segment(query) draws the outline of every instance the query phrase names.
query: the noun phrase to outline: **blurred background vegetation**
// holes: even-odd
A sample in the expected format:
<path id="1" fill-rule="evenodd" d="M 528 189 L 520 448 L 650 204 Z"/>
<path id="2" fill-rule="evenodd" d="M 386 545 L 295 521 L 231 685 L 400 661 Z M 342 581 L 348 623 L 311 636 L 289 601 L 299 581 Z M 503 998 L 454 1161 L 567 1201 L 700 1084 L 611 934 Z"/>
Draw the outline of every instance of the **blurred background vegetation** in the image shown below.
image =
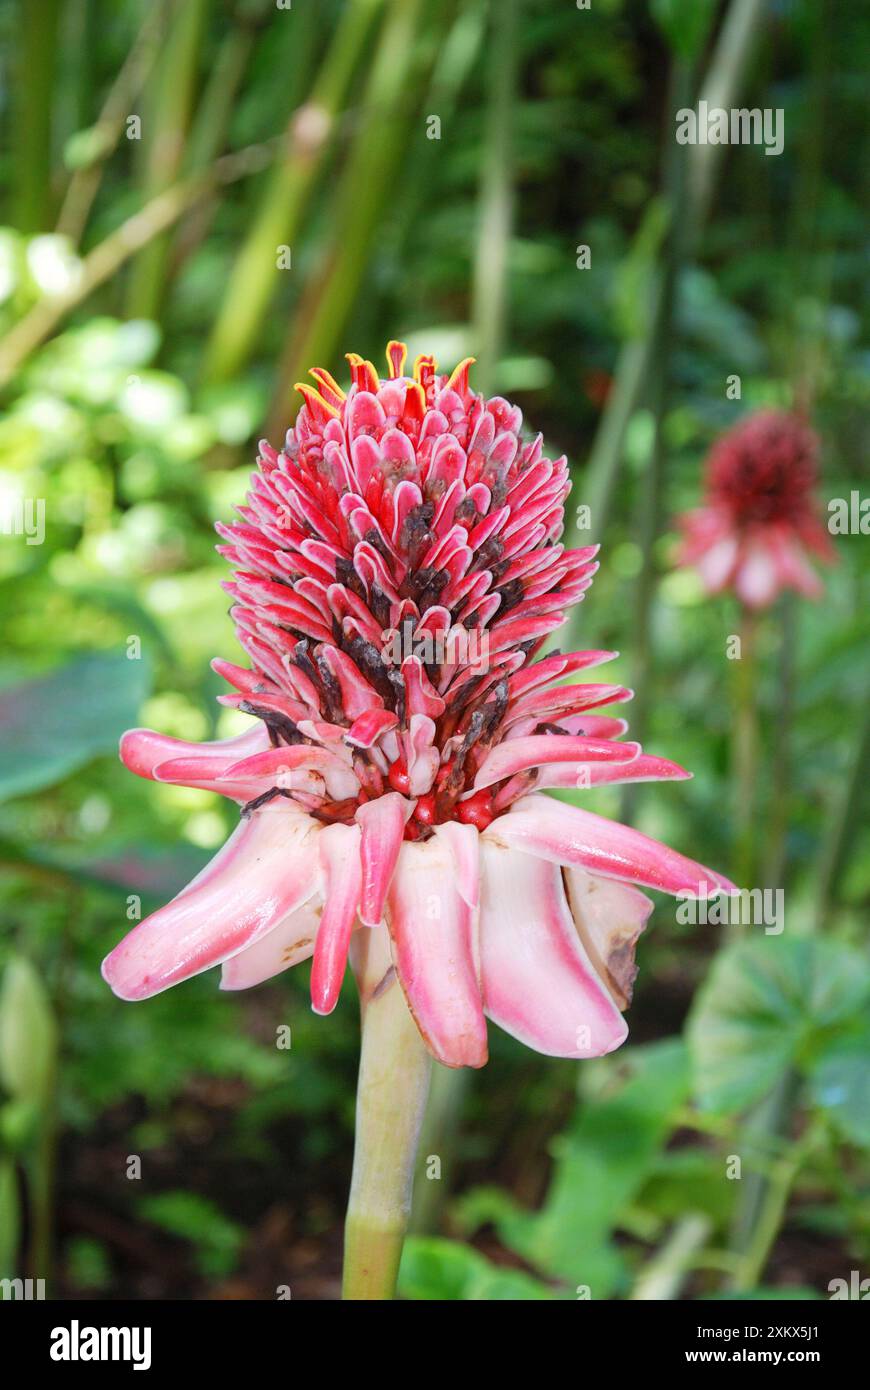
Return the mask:
<path id="1" fill-rule="evenodd" d="M 119 732 L 140 723 L 190 740 L 232 734 L 245 719 L 217 706 L 210 657 L 238 658 L 211 527 L 242 499 L 259 435 L 279 443 L 297 408 L 292 386 L 313 363 L 341 371 L 347 349 L 378 359 L 389 336 L 435 353 L 444 368 L 474 353 L 476 387 L 514 396 L 553 454 L 569 454 L 603 567 L 564 644 L 621 649 L 616 675 L 640 690 L 631 717 L 649 747 L 694 769 L 691 785 L 596 793 L 594 809 L 624 817 L 722 871 L 735 868 L 729 752 L 736 696 L 725 644 L 739 622 L 732 599 L 705 600 L 693 575 L 673 569 L 674 515 L 698 500 L 702 460 L 714 436 L 759 404 L 803 405 L 823 438 L 821 502 L 867 489 L 866 76 L 870 11 L 854 0 L 471 0 L 1 0 L 0 497 L 7 516 L 25 499 L 45 499 L 45 543 L 0 533 L 0 1270 L 48 1279 L 54 1296 L 106 1298 L 337 1296 L 342 1214 L 351 1162 L 357 1023 L 352 986 L 328 1022 L 309 1013 L 305 967 L 237 1000 L 219 996 L 211 974 L 140 1006 L 119 1004 L 99 979 L 99 962 L 133 920 L 175 893 L 226 837 L 237 811 L 208 793 L 136 781 L 116 760 Z M 599 1298 L 828 1297 L 830 1280 L 870 1269 L 870 1043 L 866 947 L 870 836 L 861 815 L 868 763 L 867 538 L 844 535 L 820 605 L 784 604 L 760 623 L 757 707 L 762 733 L 754 829 L 761 883 L 786 888 L 786 931 L 779 937 L 678 924 L 671 900 L 660 900 L 642 947 L 629 1048 L 596 1064 L 548 1061 L 492 1030 L 492 1062 L 460 1088 L 439 1078 L 423 1152 L 442 1157 L 441 1182 L 418 1181 L 417 1233 L 403 1262 L 403 1295 L 427 1299 Z M 674 111 L 702 96 L 717 104 L 783 108 L 785 150 L 675 146 Z M 741 399 L 725 396 L 730 374 L 741 376 Z"/>

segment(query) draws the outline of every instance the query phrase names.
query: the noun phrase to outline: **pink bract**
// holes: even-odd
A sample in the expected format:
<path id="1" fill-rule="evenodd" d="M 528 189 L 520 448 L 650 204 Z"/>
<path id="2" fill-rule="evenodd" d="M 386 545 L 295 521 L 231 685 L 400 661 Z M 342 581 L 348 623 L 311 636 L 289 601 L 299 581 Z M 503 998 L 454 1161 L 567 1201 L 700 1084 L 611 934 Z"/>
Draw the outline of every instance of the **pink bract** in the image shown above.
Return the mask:
<path id="1" fill-rule="evenodd" d="M 633 948 L 653 905 L 635 885 L 698 896 L 730 886 L 726 879 L 628 827 L 540 794 L 546 788 L 686 778 L 685 770 L 620 739 L 627 725 L 601 708 L 631 698 L 620 685 L 557 682 L 611 659 L 607 651 L 539 655 L 544 644 L 589 586 L 597 567 L 594 547 L 568 550 L 560 542 L 569 479 L 566 460 L 544 457 L 541 436 L 525 439 L 518 407 L 471 390 L 468 359 L 447 378 L 423 355 L 405 376 L 405 348 L 394 341 L 387 349 L 388 379 L 354 355 L 348 393 L 320 368 L 280 455 L 265 443 L 240 520 L 218 528 L 234 573 L 232 616 L 251 667 L 213 663 L 236 692 L 220 698 L 254 719 L 250 731 L 222 743 L 191 745 L 137 729 L 122 739 L 121 759 L 141 777 L 221 792 L 242 805 L 240 825 L 209 866 L 177 898 L 133 929 L 104 961 L 103 975 L 119 997 L 139 1001 L 219 964 L 225 989 L 252 987 L 312 955 L 311 1003 L 322 1014 L 335 1008 L 354 931 L 388 933 L 392 965 L 422 1036 L 433 1055 L 447 1066 L 481 1066 L 487 1059 L 487 1018 L 542 1053 L 570 1057 L 599 1056 L 621 1045 L 634 973 Z"/>

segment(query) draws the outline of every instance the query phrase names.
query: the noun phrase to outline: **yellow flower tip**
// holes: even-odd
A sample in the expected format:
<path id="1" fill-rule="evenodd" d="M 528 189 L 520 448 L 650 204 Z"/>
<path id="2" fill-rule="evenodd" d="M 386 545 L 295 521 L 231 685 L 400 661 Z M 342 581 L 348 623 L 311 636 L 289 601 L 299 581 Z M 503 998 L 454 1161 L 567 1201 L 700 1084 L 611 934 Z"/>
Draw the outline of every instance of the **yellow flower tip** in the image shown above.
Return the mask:
<path id="1" fill-rule="evenodd" d="M 419 354 L 415 359 L 413 366 L 413 376 L 415 381 L 422 386 L 425 391 L 428 384 L 434 377 L 437 367 L 437 360 L 430 354 Z"/>
<path id="2" fill-rule="evenodd" d="M 347 353 L 346 360 L 350 363 L 352 380 L 357 390 L 377 393 L 380 383 L 375 367 L 371 362 L 362 358 L 358 353 Z"/>
<path id="3" fill-rule="evenodd" d="M 392 340 L 387 344 L 386 355 L 387 362 L 390 369 L 390 379 L 397 379 L 403 376 L 405 364 L 407 357 L 407 345 L 397 340 Z"/>
<path id="4" fill-rule="evenodd" d="M 467 357 L 455 367 L 449 378 L 445 389 L 457 390 L 461 394 L 465 394 L 468 389 L 468 377 L 470 368 L 477 360 L 473 357 Z"/>
<path id="5" fill-rule="evenodd" d="M 328 371 L 323 368 L 311 368 L 310 373 L 319 384 L 321 393 L 326 401 L 338 409 L 346 399 L 346 394 Z"/>
<path id="6" fill-rule="evenodd" d="M 326 423 L 329 419 L 340 417 L 340 410 L 326 400 L 307 383 L 295 383 L 294 389 L 301 394 L 315 421 L 319 423 Z"/>

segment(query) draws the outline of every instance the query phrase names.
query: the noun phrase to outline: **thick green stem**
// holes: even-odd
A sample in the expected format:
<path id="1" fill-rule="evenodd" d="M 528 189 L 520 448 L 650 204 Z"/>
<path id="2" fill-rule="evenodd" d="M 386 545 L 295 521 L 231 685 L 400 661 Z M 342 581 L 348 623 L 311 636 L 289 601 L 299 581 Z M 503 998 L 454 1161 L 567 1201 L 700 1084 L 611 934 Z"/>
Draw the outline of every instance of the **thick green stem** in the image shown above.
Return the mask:
<path id="1" fill-rule="evenodd" d="M 14 102 L 15 134 L 10 156 L 14 223 L 23 232 L 37 232 L 47 229 L 51 196 L 52 135 L 52 114 L 55 91 L 58 48 L 58 28 L 61 6 L 58 0 L 28 0 L 19 5 L 16 17 L 18 60 L 16 65 Z"/>
<path id="2" fill-rule="evenodd" d="M 343 1294 L 344 1300 L 390 1300 L 394 1295 L 403 1243 L 409 1220 L 415 1163 L 432 1063 L 409 1011 L 391 963 L 386 930 L 382 927 L 357 933 L 353 945 L 353 963 L 360 989 L 362 1018 L 362 1044 L 357 1097 L 356 1135 L 352 1182 L 345 1229 L 345 1254 Z"/>

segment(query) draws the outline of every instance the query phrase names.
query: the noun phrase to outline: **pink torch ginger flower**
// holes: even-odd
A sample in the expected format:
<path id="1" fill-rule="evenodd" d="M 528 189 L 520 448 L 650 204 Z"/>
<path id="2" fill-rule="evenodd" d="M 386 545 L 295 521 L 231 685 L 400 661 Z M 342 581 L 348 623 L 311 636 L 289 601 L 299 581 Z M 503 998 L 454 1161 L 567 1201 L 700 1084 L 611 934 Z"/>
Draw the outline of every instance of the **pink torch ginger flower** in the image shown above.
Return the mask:
<path id="1" fill-rule="evenodd" d="M 822 586 L 808 561 L 807 551 L 830 564 L 835 557 L 827 531 L 817 516 L 812 495 L 817 473 L 818 437 L 797 415 L 765 410 L 749 416 L 715 443 L 707 461 L 705 505 L 681 518 L 684 536 L 679 563 L 696 567 L 709 594 L 732 588 L 745 606 L 755 609 L 770 606 L 783 588 L 791 588 L 808 597 L 819 597 Z"/>
<path id="2" fill-rule="evenodd" d="M 632 829 L 543 795 L 545 789 L 686 778 L 685 770 L 622 739 L 627 724 L 599 708 L 631 698 L 619 685 L 556 682 L 611 659 L 605 650 L 539 656 L 540 648 L 593 581 L 595 547 L 567 551 L 559 541 L 569 483 L 566 460 L 543 457 L 541 437 L 521 437 L 521 411 L 502 398 L 485 399 L 469 388 L 469 359 L 446 378 L 426 355 L 405 376 L 405 348 L 388 345 L 389 379 L 354 354 L 348 394 L 320 368 L 280 455 L 265 443 L 240 521 L 218 528 L 234 570 L 232 615 L 251 669 L 214 662 L 236 693 L 220 697 L 255 720 L 248 732 L 224 742 L 189 745 L 144 729 L 125 734 L 120 753 L 128 769 L 155 781 L 216 790 L 242 805 L 240 824 L 210 865 L 171 902 L 134 928 L 104 962 L 103 975 L 119 997 L 139 1001 L 219 964 L 225 990 L 252 987 L 310 956 L 313 1009 L 326 1015 L 336 1005 L 353 932 L 379 932 L 417 1027 L 430 1052 L 447 1067 L 480 1066 L 487 1060 L 487 1018 L 541 1053 L 577 1058 L 601 1055 L 621 1045 L 634 973 L 633 948 L 653 905 L 636 885 L 676 894 L 703 894 L 730 886 L 720 876 Z"/>

